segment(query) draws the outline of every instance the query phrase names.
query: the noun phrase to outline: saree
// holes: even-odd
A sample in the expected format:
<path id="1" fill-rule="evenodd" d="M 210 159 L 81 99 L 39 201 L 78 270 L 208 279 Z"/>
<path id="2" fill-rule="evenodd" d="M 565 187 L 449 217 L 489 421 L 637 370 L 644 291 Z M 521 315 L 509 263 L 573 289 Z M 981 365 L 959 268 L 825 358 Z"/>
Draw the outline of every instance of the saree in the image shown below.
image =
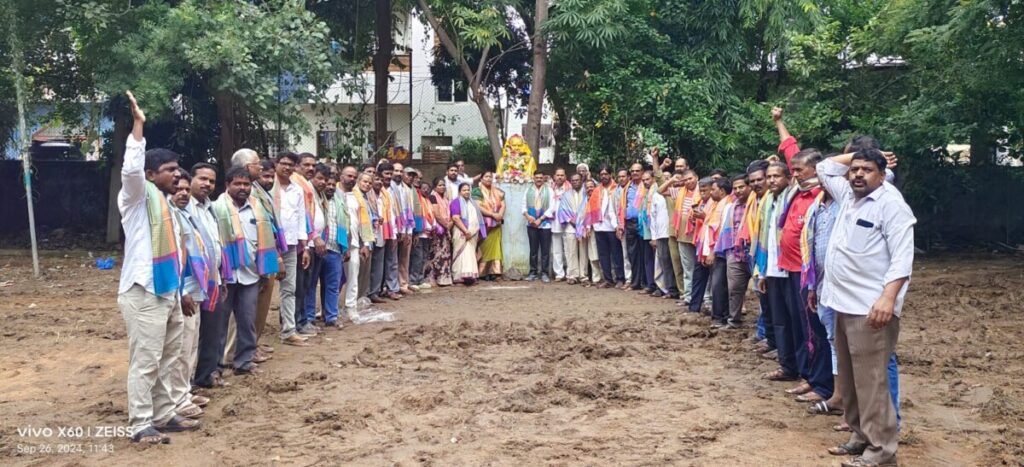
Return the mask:
<path id="1" fill-rule="evenodd" d="M 454 282 L 472 282 L 477 279 L 478 275 L 476 252 L 477 245 L 483 232 L 480 213 L 471 201 L 457 199 L 451 203 L 450 211 L 453 218 L 458 217 L 462 220 L 469 233 L 468 237 L 458 229 L 453 229 L 452 236 L 452 244 L 453 256 L 451 269 Z"/>
<path id="2" fill-rule="evenodd" d="M 488 235 L 480 245 L 479 274 L 484 275 L 492 274 L 497 275 L 502 275 L 502 224 L 487 216 L 484 220 L 488 230 Z M 473 189 L 473 198 L 481 206 L 492 212 L 499 212 L 505 203 L 500 190 L 494 187 L 490 188 L 480 185 Z"/>
<path id="3" fill-rule="evenodd" d="M 431 238 L 431 246 L 432 256 L 430 260 L 430 280 L 440 286 L 452 285 L 452 243 L 451 232 L 454 228 L 443 228 L 446 223 L 450 225 L 451 219 L 449 202 L 444 196 L 432 195 L 435 209 L 434 215 L 437 220 L 438 229 Z"/>

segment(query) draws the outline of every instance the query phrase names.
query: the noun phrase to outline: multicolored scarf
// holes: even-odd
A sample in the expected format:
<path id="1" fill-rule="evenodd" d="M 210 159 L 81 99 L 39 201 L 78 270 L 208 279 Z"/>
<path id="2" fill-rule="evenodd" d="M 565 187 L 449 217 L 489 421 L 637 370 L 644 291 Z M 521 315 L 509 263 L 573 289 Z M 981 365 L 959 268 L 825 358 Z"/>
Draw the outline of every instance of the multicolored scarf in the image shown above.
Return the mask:
<path id="1" fill-rule="evenodd" d="M 801 234 L 800 242 L 802 266 L 801 267 L 801 291 L 815 290 L 817 282 L 816 255 L 814 246 L 815 226 L 818 212 L 824 201 L 825 192 L 823 189 L 815 198 L 813 202 L 809 207 L 805 217 L 805 222 Z"/>
<path id="2" fill-rule="evenodd" d="M 528 203 L 527 208 L 527 213 L 532 217 L 536 219 L 542 219 L 544 215 L 550 207 L 551 193 L 550 187 L 545 184 L 538 190 L 536 185 L 530 185 L 527 190 L 525 196 Z"/>
<path id="3" fill-rule="evenodd" d="M 563 225 L 571 222 L 576 223 L 577 217 L 577 213 L 581 196 L 579 192 L 570 189 L 569 191 L 563 193 L 559 198 L 558 206 L 556 212 L 556 222 Z"/>
<path id="4" fill-rule="evenodd" d="M 314 232 L 314 217 L 316 198 L 316 191 L 310 182 L 303 176 L 297 173 L 293 173 L 290 178 L 292 182 L 298 185 L 303 191 L 303 197 L 305 205 L 306 215 L 306 221 L 307 235 L 311 236 Z"/>
<path id="5" fill-rule="evenodd" d="M 414 212 L 415 210 L 418 232 L 429 231 L 435 231 L 437 234 L 437 224 L 434 216 L 432 203 L 419 191 L 417 191 L 415 201 L 416 202 Z"/>
<path id="6" fill-rule="evenodd" d="M 641 184 L 639 188 L 643 189 L 643 195 L 638 191 L 634 204 L 639 200 L 638 229 L 643 240 L 652 240 L 652 233 L 651 204 L 653 200 L 653 195 L 656 191 L 650 190 L 645 186 Z"/>
<path id="7" fill-rule="evenodd" d="M 723 212 L 728 202 L 728 198 L 724 198 L 720 201 L 708 200 L 705 219 L 701 223 L 697 238 L 695 238 L 698 259 L 702 261 L 707 259 L 708 255 L 701 253 L 706 250 L 714 256 L 718 235 L 722 224 Z"/>
<path id="8" fill-rule="evenodd" d="M 213 312 L 219 297 L 219 288 L 216 280 L 218 274 L 208 256 L 208 252 L 206 248 L 207 242 L 198 223 L 194 221 L 189 213 L 183 211 L 182 216 L 186 220 L 182 224 L 184 228 L 183 233 L 190 229 L 191 234 L 183 235 L 185 242 L 185 248 L 187 260 L 185 265 L 186 269 L 184 276 L 193 278 L 198 286 L 201 304 L 201 309 Z"/>
<path id="9" fill-rule="evenodd" d="M 604 200 L 607 198 L 609 190 L 614 190 L 615 186 L 613 182 L 606 187 L 602 186 L 595 187 L 593 191 L 593 195 L 585 197 L 583 204 L 585 208 L 583 212 L 583 222 L 579 223 L 586 228 L 591 228 L 595 225 L 600 223 L 603 219 L 602 207 L 604 206 Z M 576 229 L 578 233 L 582 229 Z"/>
<path id="10" fill-rule="evenodd" d="M 461 196 L 451 203 L 451 214 L 457 214 L 464 226 L 469 227 L 469 209 L 475 210 L 478 220 L 482 220 L 483 216 L 476 203 L 470 199 L 469 201 Z M 477 223 L 479 224 L 479 230 L 480 240 L 487 238 L 487 229 L 485 224 L 482 221 Z"/>
<path id="11" fill-rule="evenodd" d="M 415 219 L 413 203 L 413 189 L 403 183 L 398 185 L 397 193 L 394 193 L 399 202 L 399 220 L 400 230 L 413 229 L 415 225 Z"/>
<path id="12" fill-rule="evenodd" d="M 278 252 L 282 254 L 288 251 L 287 241 L 278 221 L 280 217 L 280 207 L 276 197 L 265 190 L 262 186 L 257 183 L 252 183 L 252 187 L 251 196 L 257 199 L 265 212 L 270 213 L 276 245 Z"/>
<path id="13" fill-rule="evenodd" d="M 373 225 L 365 195 L 358 187 L 354 187 L 351 192 L 357 201 L 358 207 L 357 211 L 358 225 L 358 235 L 363 244 L 367 244 L 372 243 L 375 239 L 373 232 Z"/>
<path id="14" fill-rule="evenodd" d="M 181 241 L 174 233 L 174 217 L 176 213 L 172 211 L 165 195 L 151 182 L 145 182 L 146 192 L 147 211 L 151 235 L 151 240 L 154 294 L 164 298 L 172 298 L 179 293 L 182 284 Z"/>
<path id="15" fill-rule="evenodd" d="M 714 250 L 716 254 L 724 257 L 729 250 L 736 248 L 737 241 L 734 226 L 735 207 L 740 203 L 731 194 L 729 200 L 722 212 L 721 226 L 717 238 Z"/>
<path id="16" fill-rule="evenodd" d="M 249 256 L 249 244 L 244 235 L 243 227 L 240 218 L 238 208 L 230 196 L 222 195 L 213 204 L 214 212 L 217 219 L 219 234 L 224 248 L 222 256 L 221 273 L 225 281 L 235 280 L 235 272 L 243 266 L 252 266 Z M 278 261 L 278 249 L 275 243 L 274 223 L 270 220 L 270 213 L 266 211 L 254 196 L 250 196 L 248 202 L 253 213 L 257 228 L 257 245 L 255 253 L 257 272 L 260 276 L 268 276 L 279 272 Z"/>
<path id="17" fill-rule="evenodd" d="M 754 266 L 753 271 L 754 277 L 767 277 L 768 248 L 779 249 L 778 239 L 781 238 L 781 227 L 779 219 L 785 207 L 795 194 L 796 189 L 790 185 L 776 197 L 771 199 L 772 195 L 769 191 L 761 202 L 758 210 L 759 224 L 757 235 L 752 238 L 751 249 L 753 253 Z M 769 245 L 770 229 L 776 230 L 776 241 L 774 245 Z"/>
<path id="18" fill-rule="evenodd" d="M 349 216 L 344 194 L 341 190 L 331 187 L 335 190 L 334 197 L 326 202 L 327 209 L 325 211 L 328 222 L 328 227 L 326 230 L 328 244 L 333 243 L 337 245 L 337 250 L 343 255 L 349 248 L 349 238 L 348 234 L 349 222 Z"/>
<path id="19" fill-rule="evenodd" d="M 381 202 L 380 223 L 381 221 L 382 235 L 385 240 L 392 240 L 396 239 L 395 225 L 394 222 L 396 214 L 393 196 L 387 189 L 382 189 L 377 195 Z"/>
<path id="20" fill-rule="evenodd" d="M 703 201 L 699 190 L 690 191 L 688 188 L 682 187 L 676 198 L 673 213 L 673 229 L 678 233 L 685 222 L 685 226 L 681 231 L 683 235 L 691 237 L 697 232 L 697 222 L 691 217 L 694 206 L 699 206 Z M 685 202 L 689 200 L 689 205 Z"/>
<path id="21" fill-rule="evenodd" d="M 623 188 L 619 200 L 619 207 L 618 214 L 620 226 L 624 226 L 627 210 L 626 206 L 630 187 L 635 184 L 630 180 Z M 637 190 L 635 194 L 632 207 L 639 209 L 643 203 L 643 200 L 647 191 L 646 187 L 641 183 L 637 185 Z"/>
<path id="22" fill-rule="evenodd" d="M 758 235 L 760 222 L 759 210 L 760 204 L 768 194 L 767 192 L 759 198 L 756 193 L 751 192 L 746 201 L 746 206 L 737 237 L 737 243 L 742 242 L 750 243 L 752 239 Z"/>
<path id="23" fill-rule="evenodd" d="M 478 202 L 482 206 L 494 213 L 500 212 L 503 206 L 504 202 L 500 195 L 498 190 L 494 188 L 487 188 L 482 183 L 472 189 L 472 199 Z M 484 219 L 485 226 L 489 229 L 496 227 L 498 223 L 495 219 L 488 217 Z"/>

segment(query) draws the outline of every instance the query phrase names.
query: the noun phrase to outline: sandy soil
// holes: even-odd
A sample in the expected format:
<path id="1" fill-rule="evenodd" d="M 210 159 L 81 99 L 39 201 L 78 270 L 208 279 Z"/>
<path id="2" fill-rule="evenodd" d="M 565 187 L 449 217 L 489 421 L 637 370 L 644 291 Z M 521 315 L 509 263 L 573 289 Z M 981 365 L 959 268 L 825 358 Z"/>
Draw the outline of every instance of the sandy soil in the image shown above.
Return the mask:
<path id="1" fill-rule="evenodd" d="M 839 465 L 824 449 L 846 439 L 828 428 L 840 418 L 809 415 L 781 391 L 789 386 L 757 378 L 774 364 L 758 357 L 745 340 L 751 331 L 710 332 L 702 318 L 681 315 L 669 302 L 629 293 L 558 285 L 524 287 L 524 282 L 433 291 L 386 306 L 398 314 L 398 321 L 327 332 L 308 350 L 277 345 L 274 359 L 264 365 L 265 375 L 228 378 L 234 385 L 213 393 L 202 433 L 174 435 L 172 444 L 141 451 L 122 438 L 59 436 L 59 428 L 126 425 L 125 379 L 128 343 L 115 299 L 118 271 L 97 271 L 86 258 L 45 259 L 45 281 L 32 281 L 26 258 L 0 258 L 0 465 L 130 465 L 144 461 L 153 465 L 272 465 L 612 465 Z M 904 420 L 900 458 L 901 465 L 1019 465 L 1024 456 L 1024 392 L 1022 388 L 1024 266 L 1019 257 L 925 259 L 918 262 L 908 299 L 899 347 L 903 388 Z M 54 429 L 52 437 L 24 433 L 27 427 Z"/>

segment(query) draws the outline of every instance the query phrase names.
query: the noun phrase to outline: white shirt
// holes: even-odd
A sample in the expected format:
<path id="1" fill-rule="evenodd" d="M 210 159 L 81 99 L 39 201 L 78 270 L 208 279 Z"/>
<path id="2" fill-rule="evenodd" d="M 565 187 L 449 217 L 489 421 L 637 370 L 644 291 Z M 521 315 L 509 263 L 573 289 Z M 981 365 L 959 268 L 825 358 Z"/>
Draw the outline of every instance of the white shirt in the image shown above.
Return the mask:
<path id="1" fill-rule="evenodd" d="M 151 234 L 146 199 L 145 157 L 146 145 L 145 139 L 138 141 L 129 136 L 126 146 L 121 175 L 122 186 L 118 196 L 118 206 L 125 235 L 124 258 L 121 273 L 118 293 L 125 293 L 135 284 L 142 286 L 151 294 L 155 294 L 152 273 L 153 263 Z M 175 214 L 173 205 L 168 198 L 175 238 L 181 239 L 179 220 Z M 179 252 L 184 253 L 185 247 L 179 241 Z M 183 266 L 185 258 L 180 256 L 179 264 Z"/>
<path id="2" fill-rule="evenodd" d="M 247 252 L 249 266 L 244 264 L 236 271 L 233 283 L 244 285 L 252 285 L 259 281 L 259 277 L 255 254 L 258 248 L 257 240 L 258 238 L 258 232 L 254 210 L 247 200 L 244 205 L 238 209 L 239 215 L 239 221 L 241 225 L 243 235 L 248 245 Z"/>
<path id="3" fill-rule="evenodd" d="M 593 226 L 594 231 L 603 232 L 614 232 L 618 225 L 618 218 L 612 202 L 614 194 L 613 190 L 607 190 L 604 197 L 600 208 L 601 216 L 601 221 Z M 606 189 L 604 187 L 599 186 L 594 189 L 594 191 Z"/>
<path id="4" fill-rule="evenodd" d="M 313 226 L 313 238 L 322 238 L 323 232 L 326 227 L 326 221 L 324 212 L 320 204 L 314 201 Z M 307 242 L 307 249 L 314 249 L 313 241 Z"/>
<path id="5" fill-rule="evenodd" d="M 780 278 L 784 278 L 788 277 L 788 272 L 781 269 L 778 264 L 780 251 L 778 234 L 781 233 L 777 228 L 768 228 L 768 242 L 766 246 L 767 254 L 766 277 Z M 769 193 L 768 197 L 763 201 L 770 203 L 768 219 L 772 219 L 772 211 L 778 209 L 782 209 L 783 201 L 781 192 L 778 196 Z"/>
<path id="6" fill-rule="evenodd" d="M 462 174 L 457 175 L 457 180 L 458 184 L 466 183 L 470 185 L 472 187 L 474 181 L 473 177 L 467 174 L 464 173 Z M 456 195 L 457 193 L 457 188 L 456 190 Z"/>
<path id="7" fill-rule="evenodd" d="M 886 284 L 902 278 L 908 279 L 897 295 L 894 311 L 896 317 L 900 316 L 913 265 L 914 249 L 913 227 L 917 220 L 896 187 L 887 182 L 865 197 L 857 200 L 846 178 L 848 166 L 826 159 L 816 166 L 822 185 L 840 205 L 827 250 L 821 300 L 824 305 L 846 314 L 867 315 L 873 305 L 881 295 Z"/>
<path id="8" fill-rule="evenodd" d="M 348 234 L 350 242 L 350 248 L 355 249 L 359 249 L 361 241 L 359 234 L 359 218 L 358 214 L 359 204 L 355 196 L 352 192 L 344 192 L 346 206 L 348 210 L 349 226 Z"/>
<path id="9" fill-rule="evenodd" d="M 453 200 L 458 197 L 459 191 L 459 187 L 463 181 L 458 176 L 454 182 L 447 178 L 447 175 L 444 179 L 446 188 L 446 193 L 449 197 L 449 201 Z M 472 179 L 470 179 L 470 184 L 472 187 Z"/>
<path id="10" fill-rule="evenodd" d="M 571 189 L 565 189 L 565 184 L 556 187 L 552 184 L 551 188 L 552 196 L 552 203 L 554 206 L 553 212 L 557 211 L 557 209 L 563 195 L 572 191 Z M 550 227 L 553 234 L 563 233 L 563 227 L 557 220 L 551 223 Z"/>
<path id="11" fill-rule="evenodd" d="M 304 193 L 301 187 L 293 182 L 285 186 L 278 182 L 279 186 L 281 201 L 281 219 L 279 219 L 279 226 L 284 230 L 286 242 L 288 246 L 296 246 L 300 240 L 304 241 L 309 239 L 306 228 L 306 211 L 304 199 Z"/>
<path id="12" fill-rule="evenodd" d="M 192 196 L 187 207 L 188 213 L 206 236 L 203 238 L 210 256 L 207 260 L 212 266 L 214 270 L 219 272 L 221 264 L 221 255 L 223 248 L 219 234 L 219 227 L 212 206 L 212 202 L 208 197 L 205 202 L 201 202 Z M 219 285 L 222 281 L 219 273 L 214 276 L 215 283 Z"/>
<path id="13" fill-rule="evenodd" d="M 549 193 L 548 208 L 542 215 L 543 220 L 539 227 L 541 229 L 546 229 L 550 230 L 552 228 L 551 224 L 552 224 L 551 220 L 557 205 L 553 194 L 553 190 L 548 189 Z M 522 207 L 522 214 L 527 214 L 529 206 L 536 201 L 527 197 L 529 196 L 524 196 L 524 199 Z M 537 197 L 542 196 L 543 191 L 543 187 L 539 188 L 533 186 Z"/>
<path id="14" fill-rule="evenodd" d="M 652 240 L 668 239 L 669 235 L 669 218 L 666 200 L 662 195 L 656 193 L 651 196 L 650 216 L 651 222 L 650 228 Z"/>

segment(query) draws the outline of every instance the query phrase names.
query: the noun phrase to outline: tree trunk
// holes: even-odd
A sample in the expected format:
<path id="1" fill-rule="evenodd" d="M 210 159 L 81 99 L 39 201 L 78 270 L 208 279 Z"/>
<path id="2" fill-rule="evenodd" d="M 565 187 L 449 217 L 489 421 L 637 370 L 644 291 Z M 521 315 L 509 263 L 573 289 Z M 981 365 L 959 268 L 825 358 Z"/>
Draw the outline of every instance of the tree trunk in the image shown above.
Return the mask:
<path id="1" fill-rule="evenodd" d="M 570 123 L 570 118 L 564 102 L 556 89 L 552 88 L 548 92 L 551 98 L 551 103 L 555 114 L 554 119 L 554 139 L 556 143 L 553 161 L 556 166 L 567 166 L 570 162 L 570 158 L 567 150 L 567 144 L 562 144 L 569 141 L 571 132 Z"/>
<path id="2" fill-rule="evenodd" d="M 546 39 L 544 35 L 544 28 L 548 15 L 548 0 L 536 0 L 532 43 L 533 56 L 532 61 L 532 76 L 530 97 L 528 101 L 527 120 L 524 139 L 539 160 L 540 144 L 540 128 L 544 101 L 548 52 Z"/>
<path id="3" fill-rule="evenodd" d="M 378 154 L 384 152 L 383 148 L 388 144 L 388 98 L 389 68 L 394 47 L 392 34 L 391 0 L 376 0 L 376 14 L 375 31 L 378 42 L 373 61 L 373 66 L 375 77 L 375 112 L 374 116 L 375 126 L 375 144 Z"/>
<path id="4" fill-rule="evenodd" d="M 760 55 L 758 77 L 758 84 L 756 94 L 756 102 L 762 103 L 767 100 L 769 84 L 769 53 L 765 38 L 765 26 L 766 20 L 762 19 L 758 24 L 758 46 L 760 51 Z"/>
<path id="5" fill-rule="evenodd" d="M 979 127 L 972 131 L 970 142 L 970 164 L 974 166 L 982 166 L 994 163 L 994 141 L 979 122 Z"/>
<path id="6" fill-rule="evenodd" d="M 502 144 L 493 111 L 480 84 L 480 79 L 483 73 L 486 62 L 487 50 L 483 54 L 484 59 L 480 60 L 479 68 L 474 72 L 470 67 L 464 56 L 459 50 L 454 41 L 435 16 L 425 0 L 416 1 L 439 40 L 451 57 L 455 59 L 464 77 L 469 83 L 469 87 L 472 94 L 472 100 L 476 103 L 479 110 L 487 132 L 493 159 L 496 165 L 501 157 Z"/>
<path id="7" fill-rule="evenodd" d="M 224 91 L 218 91 L 213 94 L 217 110 L 220 127 L 220 141 L 218 153 L 218 157 L 225 172 L 230 168 L 230 159 L 236 147 L 236 128 L 235 97 L 229 93 Z"/>
<path id="8" fill-rule="evenodd" d="M 109 158 L 110 168 L 108 194 L 108 206 L 106 236 L 106 242 L 112 244 L 121 242 L 121 233 L 120 214 L 117 202 L 119 192 L 121 188 L 121 172 L 127 139 L 130 133 L 130 125 L 131 119 L 129 115 L 121 111 L 115 111 L 114 119 L 113 146 L 113 151 Z"/>

